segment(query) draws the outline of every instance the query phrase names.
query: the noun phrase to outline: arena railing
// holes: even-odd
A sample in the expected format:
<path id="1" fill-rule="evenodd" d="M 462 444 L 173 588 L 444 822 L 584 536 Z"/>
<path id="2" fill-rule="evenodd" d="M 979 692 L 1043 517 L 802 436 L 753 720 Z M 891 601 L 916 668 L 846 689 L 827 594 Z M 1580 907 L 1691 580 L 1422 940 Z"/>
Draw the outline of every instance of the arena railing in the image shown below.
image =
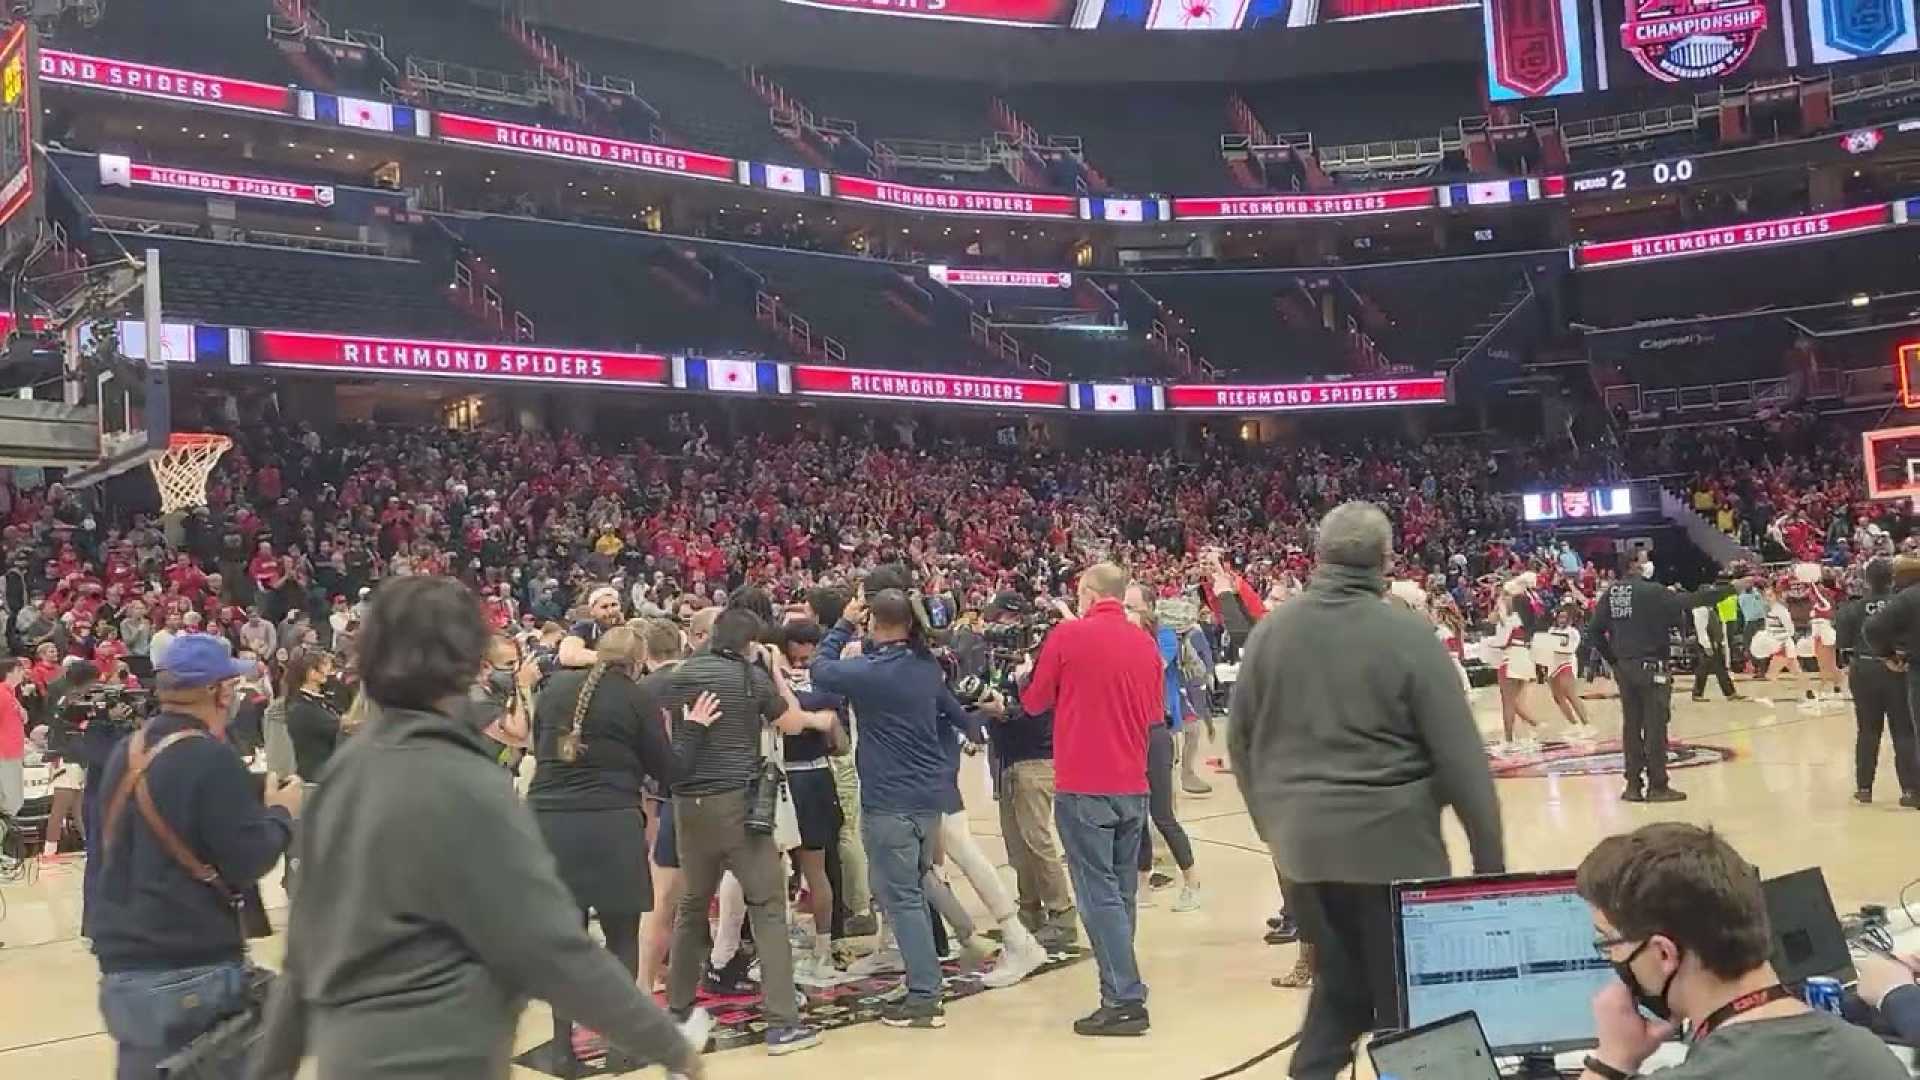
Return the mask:
<path id="1" fill-rule="evenodd" d="M 408 56 L 404 74 L 409 83 L 422 90 L 493 103 L 531 108 L 555 102 L 555 85 L 521 76 L 475 68 L 453 62 Z"/>
<path id="2" fill-rule="evenodd" d="M 1847 370 L 1819 369 L 1808 379 L 1796 376 L 1648 389 L 1637 383 L 1617 384 L 1603 390 L 1603 401 L 1609 412 L 1622 407 L 1631 419 L 1642 420 L 1706 413 L 1753 412 L 1789 406 L 1798 400 L 1841 401 L 1854 406 L 1883 405 L 1897 396 L 1892 373 L 1882 368 Z"/>

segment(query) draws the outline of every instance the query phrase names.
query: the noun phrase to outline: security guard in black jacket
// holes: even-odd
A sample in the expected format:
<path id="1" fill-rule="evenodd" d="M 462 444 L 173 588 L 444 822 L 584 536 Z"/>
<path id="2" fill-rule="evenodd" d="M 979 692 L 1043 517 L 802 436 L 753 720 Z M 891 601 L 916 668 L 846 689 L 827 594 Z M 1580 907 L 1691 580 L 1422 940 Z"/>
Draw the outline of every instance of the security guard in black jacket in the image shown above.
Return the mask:
<path id="1" fill-rule="evenodd" d="M 1893 599 L 1893 561 L 1880 557 L 1869 562 L 1862 572 L 1868 595 L 1841 605 L 1835 614 L 1836 650 L 1843 657 L 1851 657 L 1847 674 L 1854 699 L 1857 726 L 1856 749 L 1856 802 L 1871 803 L 1883 728 L 1888 729 L 1893 741 L 1896 775 L 1902 791 L 1900 802 L 1906 808 L 1920 809 L 1920 755 L 1905 675 L 1888 666 L 1886 658 L 1866 640 L 1862 630 L 1870 618 L 1881 613 Z"/>
<path id="2" fill-rule="evenodd" d="M 1621 799 L 1630 802 L 1679 802 L 1687 797 L 1668 785 L 1666 747 L 1671 711 L 1672 675 L 1671 666 L 1672 630 L 1688 625 L 1692 608 L 1724 597 L 1729 586 L 1720 585 L 1690 595 L 1672 591 L 1651 580 L 1652 563 L 1629 560 L 1622 576 L 1599 595 L 1586 633 L 1615 672 L 1620 689 L 1623 714 L 1622 740 L 1627 785 Z"/>

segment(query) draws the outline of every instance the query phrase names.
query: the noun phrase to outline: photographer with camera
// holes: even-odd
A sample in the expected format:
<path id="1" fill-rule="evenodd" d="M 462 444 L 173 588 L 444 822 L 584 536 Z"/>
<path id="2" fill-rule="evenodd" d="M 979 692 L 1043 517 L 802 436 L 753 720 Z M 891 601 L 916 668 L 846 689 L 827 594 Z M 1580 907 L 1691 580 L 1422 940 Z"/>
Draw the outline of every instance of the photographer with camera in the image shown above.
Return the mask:
<path id="1" fill-rule="evenodd" d="M 989 680 L 997 682 L 1001 707 L 982 709 L 995 721 L 987 727 L 999 773 L 999 811 L 1003 839 L 1015 877 L 1018 917 L 1045 948 L 1059 948 L 1077 941 L 1078 928 L 1072 893 L 1055 833 L 1054 818 L 1055 781 L 1052 713 L 1028 714 L 1021 705 L 1010 678 L 1002 680 L 993 674 L 1025 665 L 1039 646 L 1028 627 L 1033 608 L 1023 595 L 1009 591 L 996 594 L 984 611 L 983 641 L 987 643 Z"/>
<path id="2" fill-rule="evenodd" d="M 130 707 L 121 700 L 110 704 L 99 687 L 101 673 L 91 661 L 79 660 L 68 663 L 44 686 L 42 696 L 50 730 L 49 747 L 60 762 L 52 777 L 52 802 L 44 833 L 44 858 L 57 857 L 68 819 L 73 821 L 76 830 L 85 833 L 87 820 L 97 811 L 97 789 L 88 776 L 90 768 L 96 772 L 124 730 L 135 722 Z M 98 871 L 90 864 L 85 872 L 89 880 Z"/>
<path id="3" fill-rule="evenodd" d="M 163 1061 L 247 1005 L 251 984 L 237 909 L 240 892 L 250 889 L 283 856 L 304 797 L 297 776 L 259 797 L 246 767 L 224 739 L 237 682 L 252 668 L 234 659 L 224 640 L 198 634 L 177 640 L 164 656 L 157 675 L 158 715 L 118 745 L 99 774 L 105 798 L 97 831 L 96 873 L 86 892 L 85 922 L 101 969 L 100 1008 L 118 1048 L 117 1080 L 153 1080 Z"/>
<path id="4" fill-rule="evenodd" d="M 894 1027 L 937 1028 L 945 1026 L 940 967 L 923 880 L 932 865 L 950 773 L 941 743 L 969 725 L 963 710 L 946 686 L 944 673 L 927 648 L 925 632 L 907 594 L 891 587 L 848 603 L 839 621 L 820 644 L 811 667 L 814 689 L 843 695 L 853 710 L 858 731 L 854 749 L 861 783 L 862 830 L 872 884 L 897 941 L 906 969 L 907 998 L 884 1007 L 881 1022 Z M 854 643 L 862 622 L 867 624 L 867 642 Z"/>
<path id="5" fill-rule="evenodd" d="M 764 768 L 764 732 L 771 723 L 783 734 L 801 731 L 803 721 L 777 689 L 771 672 L 753 659 L 765 623 L 751 610 L 731 606 L 716 618 L 707 650 L 680 662 L 672 671 L 663 704 L 674 717 L 672 736 L 676 772 L 671 784 L 673 829 L 685 889 L 679 906 L 668 971 L 668 1007 L 678 1018 L 689 1016 L 712 943 L 707 913 L 726 870 L 739 881 L 760 953 L 767 1053 L 777 1056 L 810 1048 L 819 1042 L 818 1031 L 801 1023 L 796 1004 L 792 950 L 785 917 L 785 876 L 771 832 L 748 827 L 753 794 L 769 781 Z M 677 712 L 708 692 L 719 698 L 719 718 L 704 724 Z"/>

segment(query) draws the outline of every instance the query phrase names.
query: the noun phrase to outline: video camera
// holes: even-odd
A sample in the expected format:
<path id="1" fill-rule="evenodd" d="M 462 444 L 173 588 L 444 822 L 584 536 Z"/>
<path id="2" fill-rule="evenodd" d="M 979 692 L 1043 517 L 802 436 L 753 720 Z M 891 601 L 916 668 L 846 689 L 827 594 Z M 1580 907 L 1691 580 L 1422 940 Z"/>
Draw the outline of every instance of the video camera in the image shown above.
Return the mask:
<path id="1" fill-rule="evenodd" d="M 67 694 L 59 702 L 59 719 L 61 730 L 57 735 L 65 737 L 66 741 L 77 741 L 78 732 L 109 732 L 116 736 L 127 735 L 141 727 L 156 711 L 156 700 L 150 690 L 130 688 L 117 685 L 97 684 L 85 689 Z"/>
<path id="2" fill-rule="evenodd" d="M 1015 659 L 1037 651 L 1046 636 L 1059 621 L 1059 614 L 1051 609 L 1042 609 L 1029 614 L 1019 623 L 989 624 L 985 628 L 982 635 L 995 656 L 1005 655 Z"/>
<path id="3" fill-rule="evenodd" d="M 1012 674 L 1029 658 L 1037 655 L 1046 637 L 1062 618 L 1059 612 L 1051 607 L 1033 608 L 1008 606 L 1000 609 L 1021 615 L 1018 622 L 988 623 L 980 633 L 987 647 L 985 669 L 978 673 L 957 673 L 949 679 L 949 687 L 964 706 L 974 707 L 990 692 L 998 692 L 1004 699 L 1013 700 L 1019 692 Z"/>

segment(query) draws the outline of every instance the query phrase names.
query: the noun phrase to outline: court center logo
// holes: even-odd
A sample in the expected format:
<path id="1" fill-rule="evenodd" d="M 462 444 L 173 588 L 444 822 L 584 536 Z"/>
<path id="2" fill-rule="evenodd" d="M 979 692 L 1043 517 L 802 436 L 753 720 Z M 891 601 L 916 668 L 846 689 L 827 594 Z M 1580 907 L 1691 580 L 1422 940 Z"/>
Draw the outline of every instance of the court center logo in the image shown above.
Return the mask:
<path id="1" fill-rule="evenodd" d="M 1622 46 L 1653 79 L 1670 83 L 1723 77 L 1741 68 L 1752 55 L 1770 23 L 1766 0 L 1626 0 L 1626 15 L 1620 30 Z"/>
<path id="2" fill-rule="evenodd" d="M 1595 743 L 1578 743 L 1555 740 L 1544 741 L 1534 750 L 1492 754 L 1489 767 L 1496 778 L 1538 778 L 1560 776 L 1622 775 L 1626 770 L 1620 741 L 1616 739 Z M 1684 769 L 1719 764 L 1733 759 L 1736 753 L 1728 747 L 1669 741 L 1666 754 L 1668 770 Z"/>

